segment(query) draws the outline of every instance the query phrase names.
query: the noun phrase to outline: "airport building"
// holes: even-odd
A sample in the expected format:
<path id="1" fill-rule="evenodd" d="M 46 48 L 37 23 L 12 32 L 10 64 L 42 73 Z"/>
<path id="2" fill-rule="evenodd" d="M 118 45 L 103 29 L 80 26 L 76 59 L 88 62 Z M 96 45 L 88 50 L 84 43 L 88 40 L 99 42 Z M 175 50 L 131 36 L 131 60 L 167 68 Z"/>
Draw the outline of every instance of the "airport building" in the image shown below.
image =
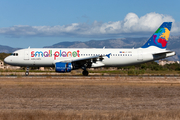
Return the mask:
<path id="1" fill-rule="evenodd" d="M 179 61 L 173 61 L 163 60 L 159 60 L 159 65 L 163 66 L 167 64 L 171 64 L 178 63 L 179 65 Z"/>

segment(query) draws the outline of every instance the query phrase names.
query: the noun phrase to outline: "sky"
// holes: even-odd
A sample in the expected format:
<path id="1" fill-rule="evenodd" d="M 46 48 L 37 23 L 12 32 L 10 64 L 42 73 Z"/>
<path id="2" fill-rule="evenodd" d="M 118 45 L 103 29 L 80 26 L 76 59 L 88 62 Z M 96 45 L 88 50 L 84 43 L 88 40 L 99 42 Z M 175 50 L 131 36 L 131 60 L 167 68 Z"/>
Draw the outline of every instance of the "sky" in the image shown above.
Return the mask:
<path id="1" fill-rule="evenodd" d="M 128 0 L 124 1 L 118 0 L 0 0 L 0 45 L 4 45 L 16 48 L 26 48 L 30 46 L 32 48 L 40 48 L 45 46 L 49 46 L 55 44 L 59 42 L 68 41 L 79 41 L 98 40 L 113 39 L 127 37 L 150 37 L 163 22 L 174 22 L 171 31 L 171 35 L 175 36 L 180 35 L 180 21 L 179 10 L 180 0 L 153 0 L 149 1 L 141 0 Z"/>

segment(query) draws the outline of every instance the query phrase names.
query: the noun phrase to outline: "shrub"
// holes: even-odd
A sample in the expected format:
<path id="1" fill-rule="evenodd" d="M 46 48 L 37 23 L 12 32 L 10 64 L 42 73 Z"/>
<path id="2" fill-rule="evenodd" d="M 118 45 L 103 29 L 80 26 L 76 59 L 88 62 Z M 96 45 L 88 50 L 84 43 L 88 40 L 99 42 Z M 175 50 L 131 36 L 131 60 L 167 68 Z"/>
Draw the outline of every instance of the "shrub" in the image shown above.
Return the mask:
<path id="1" fill-rule="evenodd" d="M 128 75 L 135 75 L 144 74 L 146 72 L 143 70 L 136 70 L 132 69 L 128 71 Z"/>

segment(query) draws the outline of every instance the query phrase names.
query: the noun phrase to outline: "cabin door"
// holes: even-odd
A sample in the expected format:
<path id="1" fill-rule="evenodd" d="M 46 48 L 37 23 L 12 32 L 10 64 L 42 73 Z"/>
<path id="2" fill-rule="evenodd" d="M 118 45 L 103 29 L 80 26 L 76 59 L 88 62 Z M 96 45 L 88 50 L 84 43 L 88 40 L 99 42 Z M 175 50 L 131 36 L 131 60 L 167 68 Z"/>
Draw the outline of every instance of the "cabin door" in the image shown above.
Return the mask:
<path id="1" fill-rule="evenodd" d="M 30 51 L 26 50 L 24 52 L 24 60 L 29 60 L 29 52 Z"/>
<path id="2" fill-rule="evenodd" d="M 142 50 L 138 50 L 137 53 L 137 61 L 143 61 L 143 51 Z"/>

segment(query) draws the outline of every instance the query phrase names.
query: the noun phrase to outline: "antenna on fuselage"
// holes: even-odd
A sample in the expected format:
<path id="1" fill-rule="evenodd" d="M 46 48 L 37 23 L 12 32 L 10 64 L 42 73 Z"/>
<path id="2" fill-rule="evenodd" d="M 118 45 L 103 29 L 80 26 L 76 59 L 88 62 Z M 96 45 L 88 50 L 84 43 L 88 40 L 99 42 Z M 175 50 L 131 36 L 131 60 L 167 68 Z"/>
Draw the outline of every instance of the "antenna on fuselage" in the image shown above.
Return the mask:
<path id="1" fill-rule="evenodd" d="M 105 46 L 102 48 L 105 49 Z"/>

